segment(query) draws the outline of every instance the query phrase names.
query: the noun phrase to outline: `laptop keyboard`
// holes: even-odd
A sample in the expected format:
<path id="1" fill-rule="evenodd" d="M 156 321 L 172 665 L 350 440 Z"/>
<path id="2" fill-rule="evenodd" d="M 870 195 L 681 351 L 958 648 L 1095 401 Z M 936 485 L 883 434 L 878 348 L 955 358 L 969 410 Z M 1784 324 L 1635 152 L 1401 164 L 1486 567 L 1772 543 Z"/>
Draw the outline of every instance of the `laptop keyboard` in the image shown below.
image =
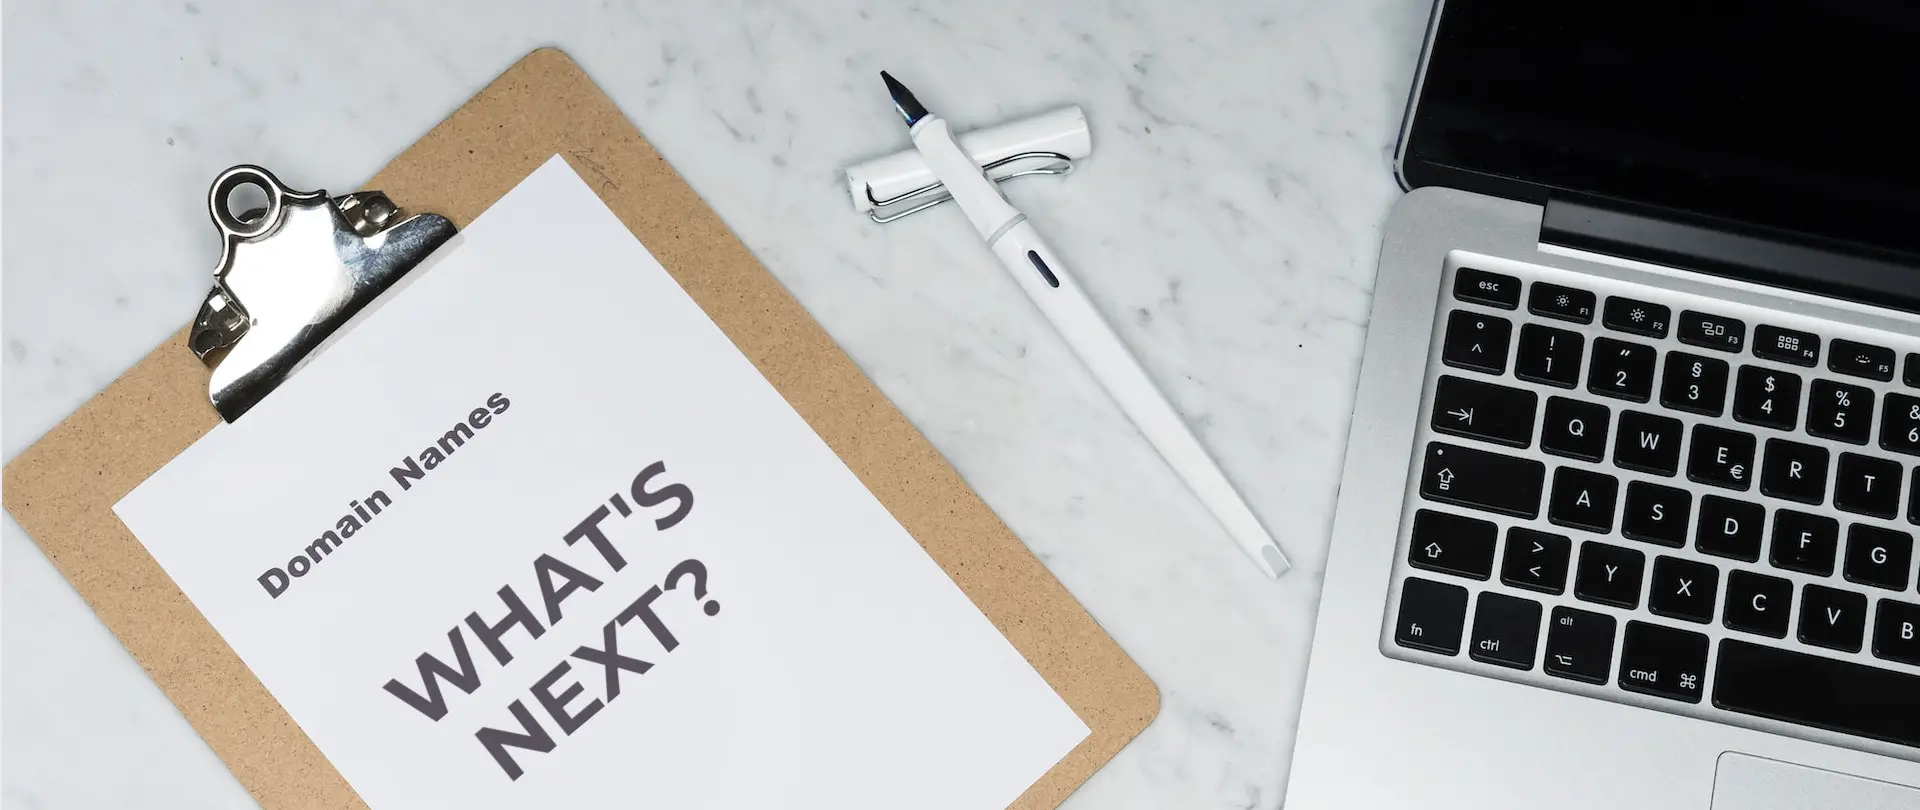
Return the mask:
<path id="1" fill-rule="evenodd" d="M 1564 691 L 1792 734 L 1809 728 L 1920 749 L 1920 587 L 1914 539 L 1920 503 L 1920 340 L 1558 270 L 1487 262 L 1500 271 L 1455 266 L 1447 276 L 1430 362 L 1384 649 L 1395 657 Z"/>

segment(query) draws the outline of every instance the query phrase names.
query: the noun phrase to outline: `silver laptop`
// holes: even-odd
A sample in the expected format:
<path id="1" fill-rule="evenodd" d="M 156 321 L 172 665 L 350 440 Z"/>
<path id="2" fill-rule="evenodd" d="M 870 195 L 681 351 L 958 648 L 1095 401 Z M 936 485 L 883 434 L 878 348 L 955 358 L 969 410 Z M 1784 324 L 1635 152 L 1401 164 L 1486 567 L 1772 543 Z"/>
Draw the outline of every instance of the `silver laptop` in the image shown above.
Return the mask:
<path id="1" fill-rule="evenodd" d="M 1910 121 L 1919 92 L 1920 6 L 1910 2 L 1777 2 L 1449 0 L 1435 10 L 1395 163 L 1407 194 L 1388 221 L 1286 803 L 1289 810 L 1332 808 L 1717 808 L 1920 808 L 1920 309 L 1920 182 Z"/>

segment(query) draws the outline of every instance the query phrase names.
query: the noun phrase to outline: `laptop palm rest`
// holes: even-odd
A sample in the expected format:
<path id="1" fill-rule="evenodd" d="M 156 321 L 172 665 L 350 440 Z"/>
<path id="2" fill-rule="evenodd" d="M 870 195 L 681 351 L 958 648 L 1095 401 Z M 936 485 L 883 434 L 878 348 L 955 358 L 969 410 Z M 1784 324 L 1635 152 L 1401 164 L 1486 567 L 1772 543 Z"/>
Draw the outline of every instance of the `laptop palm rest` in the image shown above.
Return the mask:
<path id="1" fill-rule="evenodd" d="M 1882 810 L 1908 810 L 1920 806 L 1920 789 L 1726 751 L 1719 757 L 1711 810 Z"/>

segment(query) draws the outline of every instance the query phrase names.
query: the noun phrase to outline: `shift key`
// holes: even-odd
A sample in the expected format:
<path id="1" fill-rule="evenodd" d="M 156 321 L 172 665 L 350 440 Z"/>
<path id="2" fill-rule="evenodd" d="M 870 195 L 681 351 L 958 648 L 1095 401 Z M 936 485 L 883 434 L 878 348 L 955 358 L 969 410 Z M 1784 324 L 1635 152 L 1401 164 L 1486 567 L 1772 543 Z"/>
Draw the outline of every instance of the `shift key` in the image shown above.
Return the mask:
<path id="1" fill-rule="evenodd" d="M 1439 442 L 1430 442 L 1426 451 L 1420 486 L 1422 496 L 1429 500 L 1531 519 L 1538 516 L 1546 468 L 1540 462 Z"/>

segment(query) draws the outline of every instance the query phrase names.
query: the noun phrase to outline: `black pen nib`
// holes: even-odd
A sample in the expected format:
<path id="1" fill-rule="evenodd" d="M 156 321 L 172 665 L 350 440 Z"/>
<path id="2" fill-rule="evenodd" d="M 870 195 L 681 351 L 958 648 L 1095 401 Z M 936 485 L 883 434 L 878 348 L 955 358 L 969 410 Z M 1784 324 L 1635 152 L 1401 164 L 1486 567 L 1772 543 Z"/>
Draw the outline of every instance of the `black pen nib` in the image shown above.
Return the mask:
<path id="1" fill-rule="evenodd" d="M 885 71 L 881 71 L 881 76 L 887 87 L 895 107 L 910 128 L 929 115 L 928 111 L 913 95 L 906 87 Z"/>

